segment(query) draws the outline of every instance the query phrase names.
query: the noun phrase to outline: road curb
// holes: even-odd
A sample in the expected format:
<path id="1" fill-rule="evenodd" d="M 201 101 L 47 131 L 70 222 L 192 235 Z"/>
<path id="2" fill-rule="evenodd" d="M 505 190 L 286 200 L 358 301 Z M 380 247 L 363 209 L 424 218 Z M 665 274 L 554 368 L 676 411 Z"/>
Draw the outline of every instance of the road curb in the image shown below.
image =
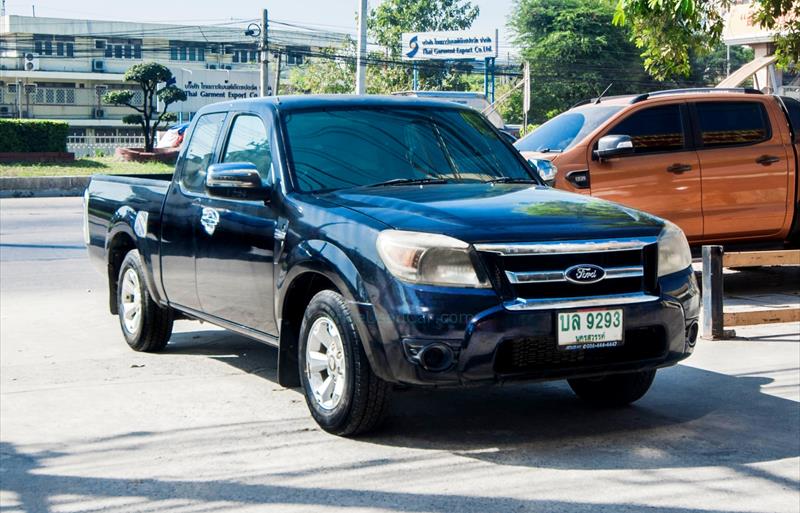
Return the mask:
<path id="1" fill-rule="evenodd" d="M 67 176 L 63 177 L 0 177 L 0 198 L 50 197 L 58 197 L 81 196 L 88 185 L 92 176 Z"/>

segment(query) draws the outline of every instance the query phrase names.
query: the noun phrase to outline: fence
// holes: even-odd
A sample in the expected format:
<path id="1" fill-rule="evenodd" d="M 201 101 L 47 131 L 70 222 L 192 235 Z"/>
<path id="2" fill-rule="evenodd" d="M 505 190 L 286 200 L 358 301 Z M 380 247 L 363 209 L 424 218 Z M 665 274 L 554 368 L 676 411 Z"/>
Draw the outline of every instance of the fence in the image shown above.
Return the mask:
<path id="1" fill-rule="evenodd" d="M 67 145 L 68 151 L 74 153 L 77 158 L 95 156 L 101 153 L 104 157 L 113 155 L 116 149 L 122 147 L 144 147 L 144 136 L 68 136 Z"/>
<path id="2" fill-rule="evenodd" d="M 761 251 L 725 253 L 722 246 L 703 246 L 702 251 L 703 268 L 702 273 L 703 299 L 702 338 L 716 340 L 734 336 L 733 330 L 725 330 L 726 326 L 731 327 L 747 325 L 791 322 L 800 321 L 800 308 L 763 309 L 739 312 L 724 312 L 723 303 L 723 267 L 751 267 L 785 265 L 800 266 L 800 250 Z"/>

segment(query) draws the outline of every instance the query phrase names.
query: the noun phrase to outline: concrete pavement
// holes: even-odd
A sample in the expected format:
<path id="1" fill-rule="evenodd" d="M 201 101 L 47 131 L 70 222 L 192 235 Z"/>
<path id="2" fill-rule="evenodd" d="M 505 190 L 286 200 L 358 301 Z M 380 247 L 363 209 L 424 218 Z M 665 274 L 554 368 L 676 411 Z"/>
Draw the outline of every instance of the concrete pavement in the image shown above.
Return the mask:
<path id="1" fill-rule="evenodd" d="M 89 263 L 82 245 L 80 198 L 0 200 L 0 504 L 3 512 L 67 512 L 80 511 L 197 513 L 215 511 L 521 512 L 800 512 L 800 343 L 796 324 L 736 329 L 745 340 L 700 343 L 694 356 L 681 365 L 660 372 L 650 393 L 632 408 L 610 411 L 594 410 L 576 400 L 566 385 L 560 382 L 450 391 L 403 391 L 396 394 L 385 429 L 358 440 L 340 439 L 320 431 L 310 418 L 300 391 L 281 389 L 275 379 L 276 350 L 203 324 L 181 321 L 165 354 L 136 354 L 125 346 L 115 317 L 107 314 L 105 280 Z M 798 278 L 789 271 L 784 282 Z"/>

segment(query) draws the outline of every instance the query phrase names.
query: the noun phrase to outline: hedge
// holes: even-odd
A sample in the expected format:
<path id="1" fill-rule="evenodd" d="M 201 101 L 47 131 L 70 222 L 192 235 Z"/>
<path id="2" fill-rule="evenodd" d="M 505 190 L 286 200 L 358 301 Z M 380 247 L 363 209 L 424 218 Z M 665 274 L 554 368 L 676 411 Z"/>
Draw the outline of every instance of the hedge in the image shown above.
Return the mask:
<path id="1" fill-rule="evenodd" d="M 0 119 L 0 152 L 28 153 L 33 152 L 66 152 L 67 146 L 68 124 L 65 122 L 37 120 L 18 120 Z"/>

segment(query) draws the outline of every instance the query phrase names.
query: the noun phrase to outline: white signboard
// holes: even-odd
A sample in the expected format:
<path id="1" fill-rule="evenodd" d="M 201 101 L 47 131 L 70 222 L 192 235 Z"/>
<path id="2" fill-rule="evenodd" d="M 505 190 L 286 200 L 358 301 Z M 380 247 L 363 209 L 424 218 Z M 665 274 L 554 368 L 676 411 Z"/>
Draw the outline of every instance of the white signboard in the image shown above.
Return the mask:
<path id="1" fill-rule="evenodd" d="M 438 32 L 402 33 L 403 60 L 445 60 L 493 58 L 498 56 L 498 33 L 496 29 L 493 33 L 484 33 L 468 31 Z"/>
<path id="2" fill-rule="evenodd" d="M 196 112 L 206 105 L 226 101 L 259 97 L 259 71 L 239 71 L 217 70 L 191 70 L 183 68 L 170 68 L 176 80 L 175 85 L 187 92 L 187 100 L 183 102 L 177 102 L 169 106 L 168 110 L 172 112 Z"/>

